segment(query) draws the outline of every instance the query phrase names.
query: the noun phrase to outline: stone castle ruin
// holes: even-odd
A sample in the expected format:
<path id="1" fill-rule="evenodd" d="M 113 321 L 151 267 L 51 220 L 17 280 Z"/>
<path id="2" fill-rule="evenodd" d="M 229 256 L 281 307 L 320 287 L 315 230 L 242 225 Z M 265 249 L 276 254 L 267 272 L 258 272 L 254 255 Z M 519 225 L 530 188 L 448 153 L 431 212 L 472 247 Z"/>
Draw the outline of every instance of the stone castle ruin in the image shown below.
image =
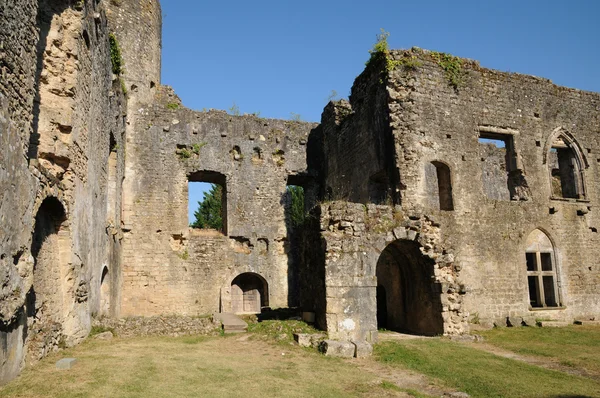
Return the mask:
<path id="1" fill-rule="evenodd" d="M 165 315 L 196 315 L 220 312 L 255 313 L 266 307 L 298 307 L 334 340 L 375 343 L 378 327 L 427 335 L 459 335 L 468 333 L 471 323 L 483 326 L 532 324 L 538 319 L 569 321 L 598 317 L 600 313 L 600 212 L 600 95 L 556 86 L 546 79 L 485 69 L 475 62 L 424 50 L 391 51 L 374 57 L 356 79 L 349 99 L 327 104 L 320 124 L 230 115 L 221 111 L 198 112 L 185 108 L 170 88 L 160 85 L 161 11 L 157 0 L 0 0 L 0 382 L 14 378 L 27 361 L 34 361 L 60 347 L 76 344 L 88 335 L 93 318 Z M 223 189 L 223 231 L 198 230 L 188 226 L 188 183 L 197 181 L 215 183 Z M 290 223 L 288 185 L 303 187 L 307 216 L 301 226 Z"/>

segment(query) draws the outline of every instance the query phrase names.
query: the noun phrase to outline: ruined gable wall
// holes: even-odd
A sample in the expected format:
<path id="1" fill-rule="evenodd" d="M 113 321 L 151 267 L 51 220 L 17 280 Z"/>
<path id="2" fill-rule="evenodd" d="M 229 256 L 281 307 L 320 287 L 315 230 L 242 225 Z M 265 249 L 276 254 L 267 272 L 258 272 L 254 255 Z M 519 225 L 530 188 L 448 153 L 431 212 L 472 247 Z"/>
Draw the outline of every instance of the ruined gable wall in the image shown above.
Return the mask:
<path id="1" fill-rule="evenodd" d="M 71 345 L 84 337 L 89 329 L 90 314 L 97 311 L 101 266 L 108 261 L 108 237 L 106 233 L 106 171 L 110 130 L 121 141 L 123 128 L 118 84 L 114 88 L 111 79 L 106 20 L 95 2 L 24 2 L 12 5 L 10 1 L 0 3 L 0 59 L 2 74 L 0 85 L 1 118 L 0 195 L 1 234 L 0 247 L 0 338 L 3 342 L 0 351 L 0 383 L 15 376 L 22 366 L 26 351 L 32 361 L 57 348 L 61 341 Z M 36 214 L 47 197 L 57 198 L 67 217 L 58 232 L 61 254 L 43 251 L 37 263 L 56 263 L 59 272 L 42 273 L 35 278 L 32 238 Z M 39 312 L 44 305 L 59 303 L 61 308 L 48 309 L 47 314 L 63 313 L 65 318 L 45 317 L 59 324 L 58 328 L 42 325 L 32 317 L 27 318 L 24 303 L 32 284 L 63 291 L 62 300 L 47 300 L 41 295 L 36 298 L 36 308 Z M 24 334 L 25 322 L 29 330 Z M 30 307 L 29 314 L 37 311 Z"/>
<path id="2" fill-rule="evenodd" d="M 394 52 L 395 60 L 418 58 L 417 68 L 400 66 L 394 71 L 389 85 L 392 126 L 394 130 L 398 165 L 405 187 L 402 193 L 402 208 L 427 213 L 440 222 L 444 243 L 454 249 L 461 277 L 470 290 L 465 299 L 466 310 L 482 319 L 495 320 L 511 316 L 568 319 L 580 316 L 599 314 L 600 306 L 597 223 L 599 218 L 594 209 L 599 197 L 598 143 L 600 99 L 598 94 L 559 87 L 544 79 L 483 69 L 473 62 L 463 61 L 463 74 L 457 91 L 451 86 L 447 75 L 430 55 L 416 52 Z M 482 180 L 482 163 L 489 162 L 478 143 L 480 125 L 512 131 L 518 157 L 516 161 L 528 187 L 522 201 L 491 200 L 485 195 Z M 534 228 L 542 228 L 553 240 L 559 263 L 564 310 L 530 311 L 525 263 L 525 239 Z M 569 131 L 580 145 L 589 165 L 585 172 L 589 201 L 551 200 L 547 165 L 542 160 L 551 132 L 561 127 Z M 455 211 L 440 211 L 428 201 L 427 170 L 430 161 L 442 161 L 451 168 Z"/>
<path id="3" fill-rule="evenodd" d="M 354 83 L 349 101 L 329 102 L 322 115 L 321 159 L 323 163 L 314 165 L 321 177 L 323 196 L 329 199 L 342 200 L 363 203 L 392 203 L 396 195 L 397 174 L 393 168 L 393 145 L 389 125 L 387 105 L 388 98 L 379 61 L 373 59 L 362 74 L 357 77 Z"/>
<path id="4" fill-rule="evenodd" d="M 154 105 L 142 109 L 138 123 L 139 129 L 128 144 L 132 155 L 128 160 L 132 175 L 138 176 L 133 184 L 130 230 L 125 234 L 123 261 L 124 272 L 122 310 L 123 315 L 186 314 L 196 315 L 217 311 L 228 304 L 226 297 L 220 300 L 221 290 L 230 288 L 232 280 L 241 272 L 256 272 L 268 281 L 270 293 L 269 304 L 274 307 L 288 306 L 289 285 L 287 235 L 284 209 L 287 176 L 302 174 L 306 169 L 306 149 L 308 135 L 314 124 L 258 118 L 253 116 L 233 116 L 221 111 L 196 112 L 183 108 L 176 97 L 166 88 L 161 88 Z M 222 174 L 226 179 L 227 203 L 226 235 L 190 231 L 188 224 L 188 175 L 200 171 L 210 171 Z"/>

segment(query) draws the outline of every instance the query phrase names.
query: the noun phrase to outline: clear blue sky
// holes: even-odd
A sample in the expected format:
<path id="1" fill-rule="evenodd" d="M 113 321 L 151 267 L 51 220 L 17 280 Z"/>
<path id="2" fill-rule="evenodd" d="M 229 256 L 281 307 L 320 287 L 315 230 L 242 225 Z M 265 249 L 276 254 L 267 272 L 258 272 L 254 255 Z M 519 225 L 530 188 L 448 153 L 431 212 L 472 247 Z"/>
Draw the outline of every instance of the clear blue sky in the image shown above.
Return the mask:
<path id="1" fill-rule="evenodd" d="M 261 117 L 290 118 L 291 113 L 300 114 L 303 120 L 318 121 L 332 89 L 342 97 L 347 97 L 354 78 L 361 72 L 377 34 L 383 28 L 390 33 L 389 42 L 391 48 L 408 48 L 416 46 L 478 60 L 484 67 L 545 77 L 557 84 L 600 93 L 600 0 L 512 0 L 422 1 L 382 0 L 376 2 L 325 0 L 287 1 L 283 0 L 255 1 L 231 1 L 163 0 L 163 66 L 162 83 L 173 86 L 185 105 L 194 109 L 210 108 L 227 109 L 235 102 L 242 113 L 260 112 Z"/>

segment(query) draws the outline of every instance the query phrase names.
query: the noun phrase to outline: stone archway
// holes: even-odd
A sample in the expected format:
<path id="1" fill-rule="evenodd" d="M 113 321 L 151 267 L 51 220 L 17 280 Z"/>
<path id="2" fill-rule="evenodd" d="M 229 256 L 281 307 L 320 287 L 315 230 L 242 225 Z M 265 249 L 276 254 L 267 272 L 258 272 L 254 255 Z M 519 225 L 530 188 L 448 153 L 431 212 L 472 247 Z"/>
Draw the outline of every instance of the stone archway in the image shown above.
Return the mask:
<path id="1" fill-rule="evenodd" d="M 269 305 L 268 284 L 266 280 L 260 275 L 255 273 L 247 272 L 239 275 L 231 282 L 231 304 L 232 312 L 238 314 L 255 314 L 261 312 L 261 308 Z"/>
<path id="2" fill-rule="evenodd" d="M 421 253 L 419 243 L 408 240 L 396 240 L 388 245 L 382 252 L 377 263 L 376 273 L 377 279 L 377 312 L 378 328 L 385 328 L 391 330 L 426 335 L 439 335 L 444 333 L 444 324 L 442 316 L 441 293 L 439 283 L 435 283 L 434 272 L 434 261 Z"/>
<path id="3" fill-rule="evenodd" d="M 26 296 L 25 308 L 28 319 L 29 334 L 29 356 L 34 359 L 39 359 L 55 348 L 60 342 L 62 336 L 65 317 L 65 299 L 64 295 L 66 280 L 64 267 L 69 261 L 71 250 L 70 233 L 68 227 L 66 212 L 61 202 L 55 197 L 47 197 L 41 204 L 36 215 L 31 250 L 34 259 L 33 284 Z"/>

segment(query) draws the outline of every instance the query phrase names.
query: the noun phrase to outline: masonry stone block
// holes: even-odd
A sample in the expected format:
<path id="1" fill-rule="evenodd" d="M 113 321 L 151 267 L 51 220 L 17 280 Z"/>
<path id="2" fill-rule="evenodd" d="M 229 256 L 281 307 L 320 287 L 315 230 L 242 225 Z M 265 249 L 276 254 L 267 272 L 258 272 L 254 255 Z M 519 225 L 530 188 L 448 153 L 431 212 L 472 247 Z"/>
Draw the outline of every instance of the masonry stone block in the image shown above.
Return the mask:
<path id="1" fill-rule="evenodd" d="M 320 343 L 319 348 L 320 351 L 327 356 L 347 358 L 353 358 L 355 353 L 355 345 L 348 341 L 325 340 Z"/>

